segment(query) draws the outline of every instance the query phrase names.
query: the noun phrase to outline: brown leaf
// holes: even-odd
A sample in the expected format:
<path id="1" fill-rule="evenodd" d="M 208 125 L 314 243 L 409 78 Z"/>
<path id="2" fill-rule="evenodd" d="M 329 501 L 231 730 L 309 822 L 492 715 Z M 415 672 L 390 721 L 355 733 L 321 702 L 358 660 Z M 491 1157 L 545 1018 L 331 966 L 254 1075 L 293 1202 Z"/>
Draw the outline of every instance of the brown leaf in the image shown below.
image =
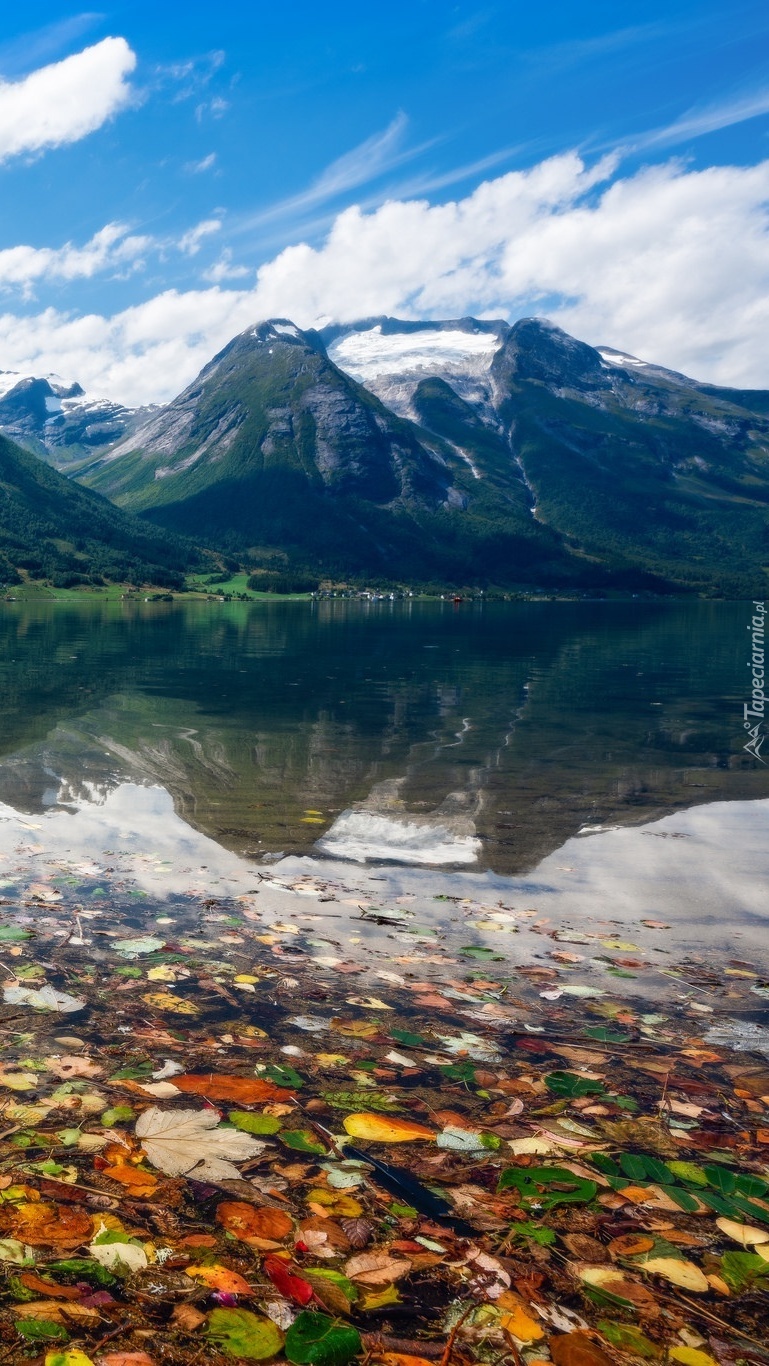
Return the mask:
<path id="1" fill-rule="evenodd" d="M 27 1289 L 50 1298 L 73 1299 L 80 1299 L 80 1292 L 75 1286 L 60 1286 L 46 1280 L 32 1272 L 21 1272 L 18 1278 L 21 1284 Z"/>
<path id="2" fill-rule="evenodd" d="M 206 1320 L 205 1315 L 191 1304 L 179 1304 L 174 1308 L 171 1319 L 175 1327 L 184 1332 L 195 1332 Z"/>
<path id="3" fill-rule="evenodd" d="M 365 1285 L 383 1285 L 391 1283 L 405 1275 L 411 1270 L 412 1262 L 404 1258 L 392 1258 L 387 1251 L 379 1252 L 373 1251 L 368 1253 L 361 1253 L 349 1259 L 345 1265 L 345 1273 L 350 1279 L 358 1281 Z"/>
<path id="4" fill-rule="evenodd" d="M 654 1239 L 648 1235 L 631 1233 L 612 1239 L 607 1247 L 609 1252 L 612 1256 L 633 1257 L 651 1250 L 654 1245 Z"/>
<path id="5" fill-rule="evenodd" d="M 574 1332 L 568 1334 L 551 1337 L 548 1344 L 552 1359 L 556 1366 L 615 1366 L 610 1357 L 588 1337 L 583 1332 Z"/>
<path id="6" fill-rule="evenodd" d="M 370 1240 L 374 1226 L 367 1219 L 360 1218 L 348 1218 L 340 1220 L 341 1227 L 352 1247 L 358 1249 L 365 1247 Z"/>

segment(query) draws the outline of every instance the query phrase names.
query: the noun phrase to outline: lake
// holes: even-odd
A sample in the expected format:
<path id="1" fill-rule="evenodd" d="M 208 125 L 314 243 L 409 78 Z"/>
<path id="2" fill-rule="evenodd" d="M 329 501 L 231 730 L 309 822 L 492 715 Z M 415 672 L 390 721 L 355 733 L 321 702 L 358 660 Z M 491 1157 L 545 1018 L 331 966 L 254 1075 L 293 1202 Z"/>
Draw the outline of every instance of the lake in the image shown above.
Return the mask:
<path id="1" fill-rule="evenodd" d="M 140 933 L 148 923 L 204 935 L 206 920 L 249 915 L 263 927 L 269 952 L 328 968 L 345 954 L 381 976 L 399 942 L 427 979 L 469 953 L 553 971 L 551 939 L 592 949 L 565 949 L 559 991 L 602 995 L 607 971 L 628 978 L 623 993 L 667 998 L 682 988 L 672 964 L 735 961 L 744 977 L 769 971 L 765 888 L 769 871 L 769 770 L 743 750 L 748 603 L 515 603 L 511 604 L 331 601 L 5 604 L 2 609 L 2 754 L 0 758 L 0 889 L 9 914 L 91 945 L 80 926 L 94 917 L 101 935 Z M 643 956 L 640 975 L 603 951 L 606 944 Z M 748 1009 L 766 1015 L 763 996 Z"/>
<path id="2" fill-rule="evenodd" d="M 521 874 L 585 827 L 634 824 L 705 802 L 768 797 L 769 771 L 743 752 L 742 708 L 747 686 L 745 635 L 750 605 L 715 603 L 366 603 L 332 599 L 319 602 L 6 604 L 2 605 L 0 799 L 27 813 L 105 793 L 125 779 L 165 786 L 182 818 L 223 845 L 250 858 L 307 852 L 319 841 L 327 854 L 473 866 L 502 874 Z"/>

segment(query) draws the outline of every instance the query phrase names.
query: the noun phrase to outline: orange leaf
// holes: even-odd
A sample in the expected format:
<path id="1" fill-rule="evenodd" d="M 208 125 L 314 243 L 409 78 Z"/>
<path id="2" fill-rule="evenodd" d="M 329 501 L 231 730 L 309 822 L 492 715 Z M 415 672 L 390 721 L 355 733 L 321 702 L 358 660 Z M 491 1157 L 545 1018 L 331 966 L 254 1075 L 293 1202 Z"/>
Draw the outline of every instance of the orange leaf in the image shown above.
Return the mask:
<path id="1" fill-rule="evenodd" d="M 158 1180 L 150 1173 L 142 1170 L 135 1166 L 123 1163 L 103 1169 L 103 1175 L 127 1187 L 132 1195 L 140 1198 L 152 1195 L 157 1190 Z"/>
<path id="2" fill-rule="evenodd" d="M 287 1100 L 296 1093 L 259 1078 L 212 1074 L 204 1075 L 189 1074 L 174 1077 L 173 1084 L 182 1092 L 198 1094 L 212 1100 L 234 1101 L 246 1104 L 252 1104 L 272 1100 Z"/>
<path id="3" fill-rule="evenodd" d="M 356 1113 L 347 1116 L 344 1121 L 345 1131 L 352 1137 L 371 1141 L 388 1143 L 421 1141 L 435 1141 L 437 1135 L 435 1131 L 423 1125 L 410 1121 L 387 1117 L 378 1114 Z"/>
<path id="4" fill-rule="evenodd" d="M 377 1366 L 434 1366 L 434 1362 L 422 1357 L 395 1352 L 384 1352 L 376 1356 Z"/>
<path id="5" fill-rule="evenodd" d="M 639 1255 L 650 1250 L 654 1247 L 654 1239 L 646 1235 L 632 1234 L 627 1234 L 612 1239 L 608 1246 L 608 1250 L 612 1255 L 630 1257 Z"/>
<path id="6" fill-rule="evenodd" d="M 252 1295 L 253 1291 L 248 1282 L 236 1272 L 218 1264 L 208 1266 L 188 1267 L 185 1272 L 187 1276 L 199 1279 L 211 1288 L 224 1293 L 239 1295 Z"/>
<path id="7" fill-rule="evenodd" d="M 289 1216 L 282 1211 L 267 1207 L 257 1208 L 244 1202 L 222 1202 L 216 1209 L 216 1219 L 228 1232 L 243 1241 L 253 1238 L 258 1238 L 278 1241 L 286 1237 L 293 1229 L 293 1222 Z"/>
<path id="8" fill-rule="evenodd" d="M 79 1299 L 82 1293 L 75 1286 L 60 1286 L 46 1280 L 32 1272 L 21 1272 L 18 1278 L 24 1287 L 38 1294 L 44 1295 L 50 1298 Z"/>
<path id="9" fill-rule="evenodd" d="M 13 1211 L 13 1231 L 21 1240 L 34 1246 L 47 1245 L 74 1247 L 90 1240 L 93 1234 L 93 1218 L 80 1209 L 63 1206 L 57 1209 L 45 1202 L 20 1204 Z"/>

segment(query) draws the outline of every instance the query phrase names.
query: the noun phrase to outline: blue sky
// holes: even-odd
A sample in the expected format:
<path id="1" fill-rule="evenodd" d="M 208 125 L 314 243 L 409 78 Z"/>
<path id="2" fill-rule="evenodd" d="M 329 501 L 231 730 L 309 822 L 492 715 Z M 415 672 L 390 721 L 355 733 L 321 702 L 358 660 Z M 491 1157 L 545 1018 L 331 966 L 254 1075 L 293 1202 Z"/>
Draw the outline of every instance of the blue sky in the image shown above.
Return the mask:
<path id="1" fill-rule="evenodd" d="M 57 368 L 130 400 L 170 396 L 230 334 L 262 311 L 292 313 L 300 323 L 377 311 L 444 316 L 473 311 L 492 316 L 544 311 L 592 341 L 610 342 L 722 381 L 769 384 L 769 356 L 760 354 L 769 308 L 765 165 L 769 150 L 769 18 L 764 4 L 641 3 L 439 3 L 435 0 L 392 0 L 385 6 L 190 2 L 183 6 L 133 3 L 93 12 L 37 3 L 31 30 L 20 9 L 0 19 L 0 175 L 5 179 L 0 244 L 0 368 Z"/>

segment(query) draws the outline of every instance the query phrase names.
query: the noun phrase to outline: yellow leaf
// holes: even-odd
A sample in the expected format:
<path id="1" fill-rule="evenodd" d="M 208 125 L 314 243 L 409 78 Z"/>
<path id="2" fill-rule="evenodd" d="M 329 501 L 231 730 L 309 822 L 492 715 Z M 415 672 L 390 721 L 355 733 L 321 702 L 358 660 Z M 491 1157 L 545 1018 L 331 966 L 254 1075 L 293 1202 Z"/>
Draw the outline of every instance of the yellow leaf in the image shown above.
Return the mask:
<path id="1" fill-rule="evenodd" d="M 308 1203 L 330 1209 L 337 1217 L 358 1218 L 364 1212 L 361 1204 L 353 1197 L 343 1192 L 339 1192 L 318 1188 L 310 1191 L 306 1197 Z"/>
<path id="2" fill-rule="evenodd" d="M 37 1084 L 37 1078 L 29 1073 L 25 1072 L 0 1072 L 0 1085 L 8 1088 L 14 1091 L 21 1092 L 34 1089 Z"/>
<path id="3" fill-rule="evenodd" d="M 716 1360 L 708 1353 L 686 1346 L 677 1346 L 669 1349 L 669 1361 L 680 1363 L 684 1366 L 718 1366 Z"/>
<path id="4" fill-rule="evenodd" d="M 45 1366 L 94 1366 L 93 1360 L 78 1349 L 68 1349 L 63 1351 L 55 1350 L 48 1352 L 45 1357 Z"/>
<path id="5" fill-rule="evenodd" d="M 716 1220 L 717 1227 L 729 1238 L 745 1247 L 761 1244 L 769 1243 L 769 1231 L 755 1227 L 726 1218 L 722 1217 Z"/>
<path id="6" fill-rule="evenodd" d="M 697 1293 L 707 1293 L 710 1287 L 704 1274 L 695 1264 L 687 1260 L 670 1257 L 659 1257 L 648 1259 L 637 1264 L 641 1270 L 661 1276 L 680 1288 Z"/>
<path id="7" fill-rule="evenodd" d="M 156 1009 L 186 1015 L 197 1015 L 201 1012 L 195 1004 L 184 999 L 176 997 L 170 993 L 157 992 L 144 995 L 143 1000 L 149 1005 Z"/>
<path id="8" fill-rule="evenodd" d="M 176 980 L 176 972 L 170 965 L 164 964 L 148 969 L 147 976 L 148 981 L 172 982 Z"/>
<path id="9" fill-rule="evenodd" d="M 505 1291 L 500 1297 L 502 1313 L 499 1321 L 501 1327 L 523 1343 L 533 1343 L 544 1337 L 544 1329 L 527 1313 L 527 1305 L 510 1291 Z"/>
<path id="10" fill-rule="evenodd" d="M 414 1122 L 387 1117 L 377 1114 L 358 1113 L 349 1115 L 344 1119 L 344 1129 L 351 1137 L 377 1142 L 391 1143 L 419 1141 L 435 1141 L 437 1134 L 425 1126 Z"/>
<path id="11" fill-rule="evenodd" d="M 359 1303 L 361 1309 L 367 1312 L 402 1302 L 398 1289 L 393 1283 L 380 1290 L 362 1288 Z"/>

